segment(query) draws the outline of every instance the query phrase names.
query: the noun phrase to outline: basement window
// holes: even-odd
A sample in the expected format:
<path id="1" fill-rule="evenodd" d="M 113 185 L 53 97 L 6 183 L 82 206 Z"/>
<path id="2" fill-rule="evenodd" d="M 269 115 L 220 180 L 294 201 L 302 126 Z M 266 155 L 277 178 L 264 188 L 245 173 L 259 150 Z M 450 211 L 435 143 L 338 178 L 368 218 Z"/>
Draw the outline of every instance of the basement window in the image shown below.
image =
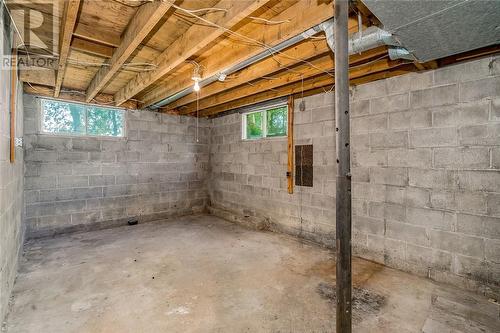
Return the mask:
<path id="1" fill-rule="evenodd" d="M 41 108 L 42 112 L 41 127 L 43 133 L 72 135 L 79 136 L 97 136 L 120 137 L 124 137 L 124 110 L 93 105 L 65 102 L 47 99 L 41 99 Z"/>
<path id="2" fill-rule="evenodd" d="M 264 138 L 279 137 L 283 137 L 287 136 L 288 109 L 287 105 L 279 105 L 242 114 L 242 139 L 247 140 L 252 140 Z"/>

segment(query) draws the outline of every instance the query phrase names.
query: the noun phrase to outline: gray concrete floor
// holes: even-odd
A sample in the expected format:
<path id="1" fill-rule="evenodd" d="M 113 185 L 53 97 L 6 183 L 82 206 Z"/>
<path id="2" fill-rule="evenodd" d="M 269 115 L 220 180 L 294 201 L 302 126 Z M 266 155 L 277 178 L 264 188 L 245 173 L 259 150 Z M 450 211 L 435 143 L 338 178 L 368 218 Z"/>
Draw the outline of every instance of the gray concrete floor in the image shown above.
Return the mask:
<path id="1" fill-rule="evenodd" d="M 248 230 L 212 216 L 190 216 L 156 223 L 69 235 L 30 242 L 26 247 L 25 255 L 15 287 L 13 306 L 4 329 L 11 333 L 23 332 L 228 332 L 335 332 L 335 312 L 334 304 L 335 264 L 330 251 L 282 235 Z M 500 332 L 499 306 L 482 297 L 359 259 L 353 259 L 355 293 L 354 332 Z"/>

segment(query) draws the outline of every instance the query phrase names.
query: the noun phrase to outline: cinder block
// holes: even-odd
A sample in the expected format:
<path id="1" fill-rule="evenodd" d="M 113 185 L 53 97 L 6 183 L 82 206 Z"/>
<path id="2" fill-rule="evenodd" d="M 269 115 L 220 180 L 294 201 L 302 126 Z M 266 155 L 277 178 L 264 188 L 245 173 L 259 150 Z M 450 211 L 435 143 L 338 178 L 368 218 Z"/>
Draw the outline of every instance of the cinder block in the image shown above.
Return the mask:
<path id="1" fill-rule="evenodd" d="M 334 107 L 330 106 L 325 106 L 317 108 L 311 110 L 312 114 L 312 121 L 315 122 L 323 121 L 328 120 L 333 120 L 334 118 L 335 112 Z"/>
<path id="2" fill-rule="evenodd" d="M 500 98 L 492 98 L 491 103 L 491 107 L 490 120 L 493 121 L 500 121 Z M 500 63 L 500 61 L 496 61 L 499 63 Z"/>
<path id="3" fill-rule="evenodd" d="M 370 100 L 355 100 L 350 103 L 350 108 L 351 116 L 354 117 L 360 116 L 367 115 L 370 113 Z"/>
<path id="4" fill-rule="evenodd" d="M 75 187 L 85 187 L 89 186 L 89 177 L 87 176 L 75 176 L 71 175 L 73 176 L 58 176 L 57 188 L 58 187 L 62 188 Z"/>
<path id="5" fill-rule="evenodd" d="M 401 148 L 408 147 L 408 131 L 388 131 L 381 133 L 371 133 L 369 136 L 369 146 L 372 148 Z"/>
<path id="6" fill-rule="evenodd" d="M 424 71 L 426 72 L 422 72 L 412 73 L 408 75 L 410 78 L 410 90 L 412 91 L 416 90 L 420 90 L 431 87 L 434 85 L 434 71 Z"/>
<path id="7" fill-rule="evenodd" d="M 409 91 L 410 89 L 412 78 L 410 75 L 400 75 L 402 76 L 398 76 L 386 79 L 386 83 L 388 94 L 395 94 Z"/>
<path id="8" fill-rule="evenodd" d="M 488 98 L 494 96 L 500 96 L 500 76 L 495 76 L 493 77 L 484 78 L 476 80 L 460 83 L 460 102 L 466 102 Z"/>
<path id="9" fill-rule="evenodd" d="M 101 164 L 99 163 L 89 163 L 84 162 L 80 163 L 73 163 L 71 164 L 72 174 L 75 175 L 96 175 L 101 173 Z M 68 165 L 65 166 L 68 167 Z"/>
<path id="10" fill-rule="evenodd" d="M 376 81 L 356 86 L 353 89 L 353 96 L 354 100 L 360 100 L 377 97 L 383 96 L 387 96 L 387 86 L 385 80 Z"/>
<path id="11" fill-rule="evenodd" d="M 431 127 L 432 121 L 432 114 L 430 109 L 418 109 L 416 110 L 407 111 L 403 112 L 397 112 L 389 114 L 389 129 L 403 129 L 414 128 Z"/>
<path id="12" fill-rule="evenodd" d="M 376 131 L 387 130 L 387 114 L 380 114 L 378 115 L 366 116 L 362 117 L 358 117 L 351 119 L 351 133 L 363 133 Z"/>
<path id="13" fill-rule="evenodd" d="M 456 217 L 454 213 L 450 213 L 445 211 L 441 211 L 428 209 L 408 207 L 406 212 L 407 216 L 407 222 L 410 224 L 420 226 L 427 228 L 431 228 L 437 230 L 442 230 L 451 231 L 455 223 Z"/>
<path id="14" fill-rule="evenodd" d="M 435 270 L 451 271 L 452 257 L 451 253 L 430 248 L 411 244 L 409 241 L 406 248 L 407 257 L 410 262 L 418 264 Z"/>
<path id="15" fill-rule="evenodd" d="M 478 281 L 486 282 L 490 280 L 490 270 L 486 261 L 482 258 L 478 258 L 469 256 L 465 256 L 456 254 L 453 261 L 452 266 L 452 272 L 457 275 L 467 277 L 474 277 L 475 280 Z"/>
<path id="16" fill-rule="evenodd" d="M 56 178 L 57 177 L 54 176 L 50 177 L 25 177 L 24 182 L 24 188 L 28 190 L 31 189 L 42 189 L 55 188 L 56 186 Z"/>
<path id="17" fill-rule="evenodd" d="M 38 171 L 40 176 L 65 175 L 70 175 L 71 173 L 71 164 L 69 163 L 40 163 L 39 166 Z"/>
<path id="18" fill-rule="evenodd" d="M 495 263 L 500 263 L 500 240 L 486 239 L 485 240 L 485 257 L 486 259 Z"/>
<path id="19" fill-rule="evenodd" d="M 409 107 L 409 95 L 406 93 L 400 94 L 376 98 L 372 99 L 370 105 L 370 113 L 372 114 L 392 112 L 407 110 Z"/>
<path id="20" fill-rule="evenodd" d="M 32 144 L 33 148 L 37 150 L 44 150 L 63 151 L 67 151 L 72 149 L 72 140 L 69 138 L 45 135 L 37 135 L 35 140 Z"/>
<path id="21" fill-rule="evenodd" d="M 434 80 L 436 85 L 446 84 L 450 83 L 461 82 L 472 80 L 489 76 L 490 72 L 490 58 L 484 58 L 477 60 L 448 66 L 438 69 L 434 73 Z"/>
<path id="22" fill-rule="evenodd" d="M 376 151 L 354 151 L 352 154 L 352 162 L 351 162 L 353 166 L 362 166 L 366 167 L 373 166 L 387 166 L 387 152 L 384 150 L 380 150 Z M 329 164 L 333 166 L 333 163 Z M 333 152 L 332 155 L 333 157 Z"/>
<path id="23" fill-rule="evenodd" d="M 89 159 L 89 153 L 87 152 L 59 152 L 59 158 L 58 156 L 59 161 L 85 161 Z"/>
<path id="24" fill-rule="evenodd" d="M 431 149 L 419 148 L 415 149 L 392 149 L 387 152 L 388 156 L 388 166 L 397 167 L 403 167 L 426 168 L 430 168 L 432 159 L 432 153 Z"/>
<path id="25" fill-rule="evenodd" d="M 463 168 L 484 169 L 488 169 L 490 164 L 489 148 L 474 148 L 466 147 L 464 148 L 438 148 L 434 149 L 434 166 L 437 168 Z"/>
<path id="26" fill-rule="evenodd" d="M 453 85 L 448 85 L 413 91 L 410 96 L 411 106 L 414 109 L 425 107 L 439 106 L 444 105 L 454 104 L 458 102 L 458 84 L 451 84 Z"/>
<path id="27" fill-rule="evenodd" d="M 89 155 L 89 161 L 108 162 L 115 162 L 116 160 L 116 153 L 111 151 L 112 152 L 90 152 Z"/>
<path id="28" fill-rule="evenodd" d="M 493 148 L 491 149 L 492 159 L 492 167 L 496 169 L 500 169 L 500 148 Z"/>
<path id="29" fill-rule="evenodd" d="M 473 215 L 469 214 L 457 214 L 457 231 L 461 233 L 473 235 L 495 239 L 500 239 L 500 218 L 494 217 Z"/>
<path id="30" fill-rule="evenodd" d="M 443 170 L 421 169 L 409 168 L 408 171 L 409 185 L 411 186 L 424 188 L 443 189 L 447 189 L 449 190 L 456 189 L 458 185 L 457 183 L 456 174 L 454 171 Z"/>
<path id="31" fill-rule="evenodd" d="M 424 227 L 407 224 L 393 221 L 387 221 L 386 224 L 386 236 L 391 238 L 405 241 L 409 243 L 418 245 L 427 246 L 430 244 L 429 237 L 425 228 Z"/>
<path id="32" fill-rule="evenodd" d="M 368 208 L 368 212 L 370 217 L 385 219 L 389 221 L 397 221 L 404 222 L 406 218 L 405 217 L 406 213 L 403 205 L 394 204 L 382 202 L 370 202 Z"/>
<path id="33" fill-rule="evenodd" d="M 121 151 L 123 152 L 116 152 L 117 162 L 135 162 L 139 161 L 140 153 L 139 151 Z"/>
<path id="34" fill-rule="evenodd" d="M 463 145 L 496 145 L 498 144 L 500 129 L 500 123 L 490 123 L 483 125 L 478 125 L 464 126 L 460 127 L 458 131 L 460 144 Z"/>
<path id="35" fill-rule="evenodd" d="M 384 222 L 383 220 L 366 217 L 358 216 L 352 216 L 353 231 L 357 232 L 356 231 L 368 234 L 380 235 L 384 235 Z"/>
<path id="36" fill-rule="evenodd" d="M 485 193 L 477 192 L 456 192 L 457 207 L 459 211 L 464 212 L 480 214 L 486 214 L 487 210 L 487 199 Z M 488 197 L 488 204 L 490 199 L 492 197 Z M 500 198 L 499 201 L 500 204 Z"/>
<path id="37" fill-rule="evenodd" d="M 87 152 L 94 151 L 100 151 L 101 149 L 101 140 L 97 139 L 87 138 L 83 139 L 79 139 L 73 138 L 72 141 L 72 149 L 75 150 Z"/>
<path id="38" fill-rule="evenodd" d="M 500 217 L 500 194 L 496 193 L 488 193 L 487 196 L 487 204 L 488 210 L 487 208 L 488 215 L 492 216 L 496 216 Z"/>
<path id="39" fill-rule="evenodd" d="M 484 240 L 481 238 L 452 232 L 437 230 L 430 230 L 430 234 L 431 246 L 434 248 L 453 252 L 468 256 L 479 258 L 483 258 L 485 253 L 485 247 Z"/>
<path id="40" fill-rule="evenodd" d="M 46 151 L 30 150 L 26 150 L 24 156 L 24 160 L 28 162 L 53 162 L 57 161 L 58 155 L 58 153 L 54 151 Z"/>
<path id="41" fill-rule="evenodd" d="M 367 247 L 369 251 L 370 259 L 379 262 L 384 263 L 391 266 L 397 266 L 401 264 L 405 259 L 405 243 L 402 241 L 392 239 L 376 235 L 367 234 Z"/>
<path id="42" fill-rule="evenodd" d="M 103 192 L 102 187 L 93 187 L 89 188 L 77 188 L 63 189 L 41 190 L 40 193 L 40 202 L 50 202 L 70 200 L 78 200 L 92 198 L 98 198 L 103 196 Z"/>
<path id="43" fill-rule="evenodd" d="M 372 167 L 370 170 L 370 182 L 377 184 L 382 184 L 402 186 L 408 185 L 408 174 L 406 168 L 400 168 L 390 167 L 386 168 Z"/>
<path id="44" fill-rule="evenodd" d="M 412 147 L 434 147 L 453 146 L 457 146 L 457 131 L 455 127 L 448 127 L 444 128 L 437 128 L 419 129 L 415 129 L 410 131 L 410 142 Z"/>
<path id="45" fill-rule="evenodd" d="M 113 175 L 92 175 L 90 176 L 89 177 L 89 185 L 92 186 L 101 186 L 114 185 L 115 183 L 115 176 Z"/>
<path id="46" fill-rule="evenodd" d="M 500 186 L 500 172 L 495 170 L 489 171 L 457 171 L 457 177 L 459 188 L 464 190 L 473 191 L 480 191 L 499 192 Z"/>
<path id="47" fill-rule="evenodd" d="M 440 191 L 432 191 L 430 195 L 431 195 L 430 200 L 431 203 L 430 208 L 438 209 L 451 210 L 456 210 L 457 206 L 456 191 L 450 191 L 442 190 Z"/>
<path id="48" fill-rule="evenodd" d="M 44 203 L 39 203 L 26 206 L 26 217 L 45 216 L 54 216 L 73 213 L 74 212 L 80 212 L 84 210 L 86 206 L 86 200 L 75 200 L 71 201 L 52 202 Z"/>

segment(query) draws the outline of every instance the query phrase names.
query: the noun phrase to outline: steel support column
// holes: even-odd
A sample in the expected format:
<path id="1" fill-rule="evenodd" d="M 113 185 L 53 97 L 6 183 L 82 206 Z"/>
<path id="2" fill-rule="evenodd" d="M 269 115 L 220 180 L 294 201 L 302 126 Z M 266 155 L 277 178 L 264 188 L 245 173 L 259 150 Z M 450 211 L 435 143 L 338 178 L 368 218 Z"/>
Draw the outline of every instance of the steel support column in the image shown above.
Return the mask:
<path id="1" fill-rule="evenodd" d="M 335 0 L 334 5 L 335 20 L 334 25 L 335 49 L 334 55 L 335 59 L 335 106 L 337 171 L 336 186 L 336 251 L 337 255 L 336 270 L 336 293 L 337 297 L 336 318 L 336 333 L 351 333 L 352 311 L 351 295 L 352 291 L 351 272 L 351 184 L 350 161 L 349 78 L 348 74 L 349 66 L 348 35 L 348 19 L 349 5 L 348 0 Z"/>

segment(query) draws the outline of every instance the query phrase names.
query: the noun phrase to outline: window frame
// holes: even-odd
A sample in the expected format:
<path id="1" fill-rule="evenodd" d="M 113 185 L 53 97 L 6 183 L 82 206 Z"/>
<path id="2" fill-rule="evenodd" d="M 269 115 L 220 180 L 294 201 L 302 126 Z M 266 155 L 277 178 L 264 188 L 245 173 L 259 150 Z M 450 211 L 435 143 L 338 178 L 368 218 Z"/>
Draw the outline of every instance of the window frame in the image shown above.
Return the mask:
<path id="1" fill-rule="evenodd" d="M 118 140 L 125 139 L 127 135 L 126 109 L 118 107 L 110 106 L 106 106 L 98 104 L 93 104 L 74 101 L 70 101 L 44 97 L 38 97 L 39 101 L 38 106 L 39 111 L 38 128 L 38 133 L 42 135 L 57 136 L 61 137 L 82 138 L 98 138 L 105 139 Z M 44 101 L 51 101 L 59 103 L 64 103 L 68 104 L 81 105 L 84 107 L 85 113 L 85 134 L 69 133 L 64 133 L 50 132 L 45 130 L 44 125 L 44 107 L 43 105 Z M 123 117 L 123 128 L 121 136 L 102 135 L 90 134 L 88 132 L 88 109 L 95 107 L 120 111 Z"/>
<path id="2" fill-rule="evenodd" d="M 280 139 L 288 137 L 288 103 L 280 103 L 278 104 L 272 105 L 256 108 L 246 112 L 241 113 L 241 130 L 241 139 L 245 141 L 268 140 Z M 287 116 L 287 120 L 285 132 L 285 135 L 277 136 L 268 136 L 267 127 L 267 121 L 268 123 L 267 115 L 267 111 L 275 109 L 282 107 L 286 108 Z M 247 115 L 255 113 L 260 113 L 258 112 L 263 112 L 263 123 L 262 130 L 263 134 L 262 137 L 256 138 L 247 138 Z"/>

